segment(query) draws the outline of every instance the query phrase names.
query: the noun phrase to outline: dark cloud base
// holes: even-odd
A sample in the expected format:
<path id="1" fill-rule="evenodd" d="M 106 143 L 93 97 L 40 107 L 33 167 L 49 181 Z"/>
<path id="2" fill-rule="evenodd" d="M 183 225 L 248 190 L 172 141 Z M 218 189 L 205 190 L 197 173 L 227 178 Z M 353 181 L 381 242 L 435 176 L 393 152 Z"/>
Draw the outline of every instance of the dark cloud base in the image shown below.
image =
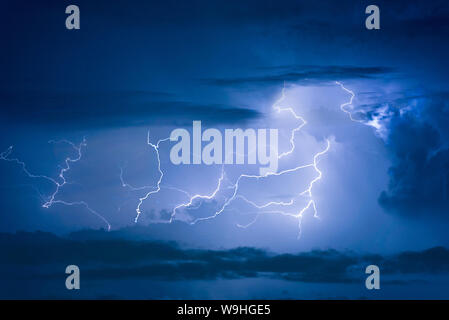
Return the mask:
<path id="1" fill-rule="evenodd" d="M 16 287 L 28 288 L 35 278 L 51 281 L 63 281 L 65 266 L 69 264 L 77 264 L 82 271 L 83 281 L 103 281 L 142 280 L 162 281 L 173 284 L 184 281 L 207 281 L 253 279 L 274 279 L 297 283 L 333 284 L 363 284 L 366 276 L 364 272 L 367 265 L 378 264 L 386 278 L 383 283 L 406 285 L 409 280 L 403 280 L 403 276 L 420 274 L 449 276 L 449 249 L 441 247 L 437 247 L 422 251 L 404 252 L 389 256 L 344 252 L 333 250 L 317 250 L 295 254 L 276 254 L 262 249 L 245 247 L 225 250 L 212 250 L 183 248 L 172 242 L 135 241 L 115 238 L 102 231 L 90 231 L 91 239 L 78 235 L 63 237 L 43 232 L 20 232 L 13 234 L 0 233 L 0 266 L 3 280 L 10 284 L 15 282 L 22 285 Z M 4 291 L 0 296 L 8 298 L 8 292 Z"/>

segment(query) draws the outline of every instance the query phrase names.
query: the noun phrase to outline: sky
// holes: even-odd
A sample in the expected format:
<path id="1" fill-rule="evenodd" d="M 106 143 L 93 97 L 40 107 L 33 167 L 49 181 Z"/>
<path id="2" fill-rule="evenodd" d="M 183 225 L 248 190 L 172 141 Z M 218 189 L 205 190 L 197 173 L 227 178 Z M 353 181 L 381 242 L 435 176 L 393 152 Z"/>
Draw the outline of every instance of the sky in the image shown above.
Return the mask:
<path id="1" fill-rule="evenodd" d="M 225 298 L 290 298 L 294 299 L 361 298 L 448 298 L 449 263 L 447 227 L 449 223 L 449 90 L 448 61 L 449 7 L 445 1 L 375 1 L 380 9 L 380 30 L 365 29 L 367 1 L 164 1 L 77 1 L 81 15 L 80 30 L 65 29 L 65 9 L 71 1 L 4 1 L 0 17 L 0 83 L 0 169 L 1 175 L 0 254 L 3 285 L 0 298 Z M 174 142 L 164 140 L 178 127 L 192 132 L 192 121 L 201 121 L 203 129 L 215 128 L 224 134 L 226 129 L 279 129 L 279 153 L 290 152 L 279 161 L 279 172 L 305 166 L 288 174 L 238 180 L 241 175 L 258 175 L 260 165 L 174 165 L 169 158 Z M 77 261 L 86 277 L 86 290 L 75 293 L 63 289 L 64 267 Z M 376 293 L 364 289 L 364 266 L 377 263 L 385 274 L 385 286 Z"/>

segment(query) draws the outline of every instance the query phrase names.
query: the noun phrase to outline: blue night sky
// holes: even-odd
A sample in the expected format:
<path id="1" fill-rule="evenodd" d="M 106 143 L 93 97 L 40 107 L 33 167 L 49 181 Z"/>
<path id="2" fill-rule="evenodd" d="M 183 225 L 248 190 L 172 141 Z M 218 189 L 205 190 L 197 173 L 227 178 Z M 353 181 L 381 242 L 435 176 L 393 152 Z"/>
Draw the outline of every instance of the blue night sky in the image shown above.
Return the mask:
<path id="1" fill-rule="evenodd" d="M 372 1 L 291 0 L 195 1 L 3 1 L 0 16 L 0 175 L 0 279 L 0 298 L 150 298 L 154 299 L 239 298 L 325 299 L 330 298 L 449 298 L 449 75 L 449 6 L 446 1 L 374 1 L 381 11 L 381 30 L 365 29 L 365 9 Z M 259 173 L 259 165 L 173 165 L 168 157 L 174 142 L 164 141 L 159 146 L 161 177 L 156 150 L 146 142 L 156 143 L 178 127 L 192 131 L 192 121 L 200 120 L 204 129 L 279 128 L 279 153 L 290 150 L 290 134 L 299 124 L 290 112 L 275 112 L 275 106 L 290 108 L 308 122 L 294 135 L 295 151 L 279 161 L 279 171 L 314 162 L 314 156 L 331 146 L 317 158 L 316 165 L 287 175 L 243 180 L 233 201 L 226 205 L 239 175 Z M 64 289 L 65 268 L 69 263 L 81 266 L 83 289 L 73 293 Z M 375 292 L 364 289 L 365 266 L 378 264 L 382 275 L 381 290 Z M 76 3 L 81 10 L 81 30 L 65 29 L 65 7 Z M 248 203 L 287 202 L 314 182 L 309 197 L 302 196 L 287 210 L 278 204 L 261 210 Z M 197 198 L 172 214 L 174 208 L 197 194 L 210 197 Z M 297 213 L 314 201 L 301 217 L 281 213 Z M 226 177 L 218 187 L 218 181 L 224 171 Z"/>

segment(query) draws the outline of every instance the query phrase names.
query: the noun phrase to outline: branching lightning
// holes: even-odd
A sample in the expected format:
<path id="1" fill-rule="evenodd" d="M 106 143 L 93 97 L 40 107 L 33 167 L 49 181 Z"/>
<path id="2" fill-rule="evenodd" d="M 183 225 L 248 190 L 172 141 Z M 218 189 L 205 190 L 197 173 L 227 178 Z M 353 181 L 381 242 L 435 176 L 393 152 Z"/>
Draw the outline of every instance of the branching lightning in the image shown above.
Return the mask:
<path id="1" fill-rule="evenodd" d="M 149 198 L 158 193 L 164 188 L 182 193 L 189 199 L 174 206 L 168 220 L 156 222 L 170 223 L 174 221 L 178 212 L 182 210 L 193 210 L 198 208 L 207 201 L 216 200 L 220 205 L 213 213 L 205 217 L 196 218 L 188 223 L 193 225 L 199 222 L 213 219 L 225 211 L 235 200 L 240 200 L 252 207 L 256 210 L 256 216 L 249 224 L 237 224 L 238 227 L 247 228 L 254 224 L 262 214 L 279 214 L 297 219 L 299 227 L 299 236 L 301 232 L 301 222 L 305 212 L 312 209 L 313 217 L 318 218 L 317 206 L 313 193 L 314 185 L 323 178 L 323 174 L 318 166 L 319 160 L 330 150 L 331 142 L 326 138 L 326 145 L 324 149 L 314 154 L 312 162 L 276 172 L 268 172 L 262 175 L 246 174 L 240 174 L 233 183 L 227 176 L 223 165 L 215 189 L 209 194 L 191 194 L 187 191 L 168 185 L 162 185 L 164 174 L 161 164 L 160 149 L 161 143 L 171 140 L 168 138 L 161 139 L 154 143 L 150 141 L 150 132 L 148 131 L 146 142 L 155 152 L 159 177 L 155 185 L 137 187 L 125 181 L 123 168 L 121 166 L 119 175 L 121 186 L 133 192 L 145 192 L 138 200 L 134 221 L 137 223 L 142 213 L 142 206 Z M 296 172 L 306 168 L 312 168 L 316 173 L 314 177 L 308 184 L 306 189 L 296 193 L 289 199 L 285 201 L 270 201 L 261 204 L 249 199 L 242 194 L 241 183 L 244 179 L 257 181 L 271 177 L 277 177 Z M 102 220 L 110 230 L 111 226 L 107 220 L 84 201 L 69 202 L 58 198 L 60 190 L 67 184 L 66 173 L 70 170 L 72 165 L 82 159 L 82 149 L 86 147 L 86 141 L 85 139 L 77 145 L 68 140 L 50 141 L 48 143 L 66 143 L 76 151 L 77 157 L 65 157 L 64 164 L 61 168 L 56 179 L 49 176 L 33 174 L 28 169 L 25 163 L 17 158 L 10 157 L 13 151 L 13 145 L 0 154 L 0 160 L 16 163 L 29 178 L 46 180 L 55 186 L 55 190 L 50 195 L 45 197 L 41 195 L 43 202 L 42 207 L 47 209 L 56 204 L 60 204 L 68 206 L 82 206 Z M 281 103 L 285 100 L 285 83 L 281 96 L 271 107 L 278 113 L 289 113 L 300 123 L 291 130 L 289 139 L 290 149 L 278 155 L 278 161 L 293 154 L 296 148 L 295 137 L 307 123 L 305 119 L 297 114 L 292 107 L 281 107 Z M 347 108 L 352 104 L 355 94 L 341 83 L 335 82 L 344 90 L 352 96 L 349 101 L 340 105 L 340 110 L 349 115 L 351 121 L 362 122 L 362 120 L 355 119 Z M 219 202 L 217 198 L 219 193 L 225 189 L 232 190 L 230 195 L 224 196 L 224 200 Z M 306 200 L 302 206 L 298 203 L 302 203 Z"/>
<path id="2" fill-rule="evenodd" d="M 146 200 L 153 194 L 158 193 L 161 189 L 160 185 L 162 181 L 164 174 L 162 170 L 161 169 L 161 162 L 160 158 L 159 149 L 160 143 L 169 140 L 169 138 L 162 139 L 160 140 L 155 144 L 151 143 L 150 138 L 150 133 L 148 130 L 147 139 L 147 144 L 149 145 L 155 150 L 157 158 L 158 166 L 158 171 L 160 175 L 155 190 L 153 190 L 149 192 L 143 197 L 139 198 L 139 202 L 136 211 L 137 214 L 135 218 L 135 222 L 136 224 L 141 214 L 141 206 L 145 200 Z"/>
<path id="3" fill-rule="evenodd" d="M 372 114 L 364 119 L 355 119 L 352 115 L 351 111 L 347 110 L 346 106 L 352 105 L 355 95 L 353 91 L 348 89 L 340 82 L 336 81 L 336 83 L 345 91 L 352 95 L 351 96 L 350 101 L 341 105 L 340 108 L 342 111 L 349 115 L 350 120 L 354 122 L 361 123 L 365 125 L 370 126 L 376 129 L 376 134 L 383 139 L 385 139 L 385 128 L 382 122 L 389 118 L 392 115 L 388 111 L 388 106 L 384 106 L 377 109 L 376 112 Z M 366 116 L 366 112 L 365 115 Z"/>
<path id="4" fill-rule="evenodd" d="M 76 151 L 77 155 L 75 158 L 67 157 L 64 161 L 64 166 L 61 166 L 57 179 L 44 175 L 40 175 L 32 174 L 27 168 L 26 163 L 16 158 L 9 158 L 13 151 L 13 146 L 11 146 L 5 151 L 0 154 L 0 160 L 16 163 L 21 166 L 22 170 L 29 178 L 36 179 L 43 179 L 52 183 L 55 187 L 54 193 L 50 194 L 42 205 L 42 207 L 47 209 L 56 204 L 60 204 L 68 206 L 82 206 L 100 219 L 107 225 L 107 229 L 110 230 L 111 226 L 109 222 L 100 214 L 89 206 L 87 202 L 83 201 L 79 201 L 71 202 L 57 199 L 57 195 L 64 186 L 69 183 L 64 175 L 71 169 L 71 164 L 75 163 L 81 160 L 82 156 L 82 148 L 87 146 L 85 138 L 83 140 L 79 145 L 76 145 L 70 141 L 66 140 L 57 140 L 59 141 L 50 140 L 49 143 L 64 143 L 68 144 Z"/>
<path id="5" fill-rule="evenodd" d="M 342 89 L 351 95 L 349 102 L 344 103 L 340 105 L 340 109 L 345 113 L 348 114 L 351 121 L 356 122 L 362 123 L 365 121 L 361 121 L 363 120 L 353 118 L 352 114 L 353 113 L 346 109 L 347 106 L 352 106 L 353 100 L 355 97 L 355 95 L 353 91 L 346 88 L 341 82 L 337 81 L 335 83 L 339 85 Z"/>
<path id="6" fill-rule="evenodd" d="M 240 199 L 259 210 L 255 220 L 249 224 L 243 226 L 238 224 L 239 227 L 246 228 L 253 224 L 262 213 L 276 213 L 295 218 L 299 220 L 300 225 L 303 215 L 308 209 L 312 208 L 314 217 L 318 218 L 316 204 L 312 193 L 313 185 L 322 178 L 322 173 L 318 166 L 318 162 L 320 157 L 327 153 L 330 147 L 330 141 L 326 140 L 326 148 L 314 155 L 312 163 L 298 166 L 293 168 L 286 169 L 279 172 L 269 172 L 263 175 L 256 175 L 242 174 L 227 188 L 233 190 L 232 195 L 226 198 L 222 205 L 212 214 L 209 216 L 197 218 L 190 222 L 192 225 L 202 221 L 209 220 L 215 218 L 219 215 L 236 199 Z M 307 168 L 313 168 L 317 174 L 315 178 L 311 180 L 306 190 L 297 194 L 288 201 L 284 202 L 271 201 L 263 204 L 257 204 L 240 194 L 240 182 L 244 179 L 253 179 L 255 180 L 264 179 L 271 176 L 280 176 L 295 172 Z M 172 211 L 171 218 L 166 222 L 170 223 L 174 221 L 177 213 L 180 209 L 194 209 L 199 207 L 198 205 L 194 207 L 194 203 L 199 201 L 201 206 L 202 201 L 214 200 L 221 189 L 225 179 L 229 181 L 223 166 L 216 187 L 212 193 L 207 195 L 195 194 L 186 202 L 176 205 Z M 290 149 L 277 156 L 279 160 L 294 153 L 296 147 L 295 140 L 296 133 L 300 131 L 308 122 L 300 116 L 290 107 L 281 107 L 280 104 L 285 98 L 285 84 L 280 99 L 276 101 L 272 107 L 277 113 L 287 112 L 300 122 L 298 126 L 293 129 L 290 134 Z M 134 222 L 137 222 L 141 212 L 141 207 L 144 201 L 148 199 L 151 195 L 158 193 L 161 189 L 161 184 L 164 174 L 161 168 L 161 164 L 159 150 L 159 144 L 170 139 L 168 138 L 162 139 L 155 144 L 151 144 L 148 133 L 147 143 L 155 150 L 158 163 L 157 165 L 160 176 L 155 189 L 149 192 L 143 197 L 139 198 L 139 202 L 136 209 L 137 215 Z M 280 207 L 285 208 L 292 207 L 300 197 L 306 197 L 308 200 L 306 205 L 298 211 L 289 211 L 279 209 L 268 211 L 259 211 L 272 207 Z M 121 174 L 122 185 L 131 187 L 124 182 Z"/>

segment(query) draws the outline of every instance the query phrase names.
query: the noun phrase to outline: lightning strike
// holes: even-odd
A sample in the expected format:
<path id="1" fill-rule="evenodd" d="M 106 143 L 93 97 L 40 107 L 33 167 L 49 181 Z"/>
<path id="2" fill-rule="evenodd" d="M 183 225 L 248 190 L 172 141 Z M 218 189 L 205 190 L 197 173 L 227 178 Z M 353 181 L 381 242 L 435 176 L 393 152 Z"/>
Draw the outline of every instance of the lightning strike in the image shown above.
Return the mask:
<path id="1" fill-rule="evenodd" d="M 61 204 L 67 206 L 82 206 L 103 221 L 107 226 L 108 231 L 110 230 L 111 226 L 109 222 L 100 214 L 89 206 L 85 201 L 80 201 L 70 202 L 62 200 L 56 198 L 62 187 L 69 183 L 66 179 L 65 175 L 71 168 L 71 164 L 75 163 L 81 160 L 82 156 L 82 148 L 87 146 L 86 140 L 84 137 L 83 140 L 79 145 L 75 145 L 73 142 L 66 140 L 50 140 L 49 143 L 55 144 L 60 143 L 64 143 L 68 144 L 76 151 L 77 155 L 75 158 L 67 157 L 64 161 L 65 166 L 61 166 L 58 175 L 59 181 L 49 176 L 32 174 L 27 168 L 26 163 L 16 158 L 9 158 L 13 151 L 13 146 L 11 146 L 5 151 L 0 154 L 0 160 L 16 163 L 21 166 L 22 170 L 29 178 L 36 179 L 44 179 L 55 185 L 55 191 L 47 197 L 47 200 L 42 205 L 42 207 L 47 209 L 56 204 Z"/>
<path id="2" fill-rule="evenodd" d="M 256 222 L 259 216 L 263 214 L 277 214 L 292 217 L 298 220 L 299 228 L 299 237 L 301 233 L 301 221 L 305 212 L 309 210 L 313 210 L 313 217 L 318 218 L 316 203 L 312 193 L 315 183 L 322 179 L 323 173 L 318 167 L 319 159 L 330 150 L 330 141 L 326 139 L 326 147 L 314 155 L 312 163 L 301 165 L 278 172 L 268 172 L 258 175 L 242 174 L 232 183 L 227 177 L 223 166 L 215 189 L 209 194 L 204 195 L 200 194 L 192 195 L 187 191 L 171 186 L 161 186 L 164 175 L 161 166 L 161 160 L 159 150 L 161 143 L 171 140 L 168 138 L 160 139 L 155 143 L 150 142 L 150 131 L 147 135 L 147 144 L 155 151 L 159 176 L 156 186 L 146 186 L 136 187 L 126 182 L 124 178 L 124 170 L 120 167 L 120 181 L 122 187 L 137 192 L 152 189 L 139 198 L 136 210 L 135 224 L 137 222 L 142 212 L 141 208 L 144 202 L 153 195 L 159 193 L 161 189 L 167 189 L 183 193 L 189 200 L 174 206 L 169 220 L 159 222 L 172 223 L 180 209 L 197 209 L 205 202 L 216 198 L 218 193 L 222 190 L 223 182 L 228 181 L 230 185 L 225 188 L 233 190 L 232 195 L 225 198 L 224 202 L 214 213 L 209 216 L 194 219 L 190 224 L 194 224 L 215 218 L 228 208 L 233 201 L 239 199 L 258 210 L 255 219 L 246 225 L 237 224 L 238 227 L 247 228 Z M 271 201 L 259 204 L 240 194 L 240 184 L 243 179 L 252 179 L 257 180 L 275 176 L 282 176 L 307 168 L 313 168 L 317 175 L 311 180 L 305 190 L 296 194 L 287 201 Z M 13 145 L 0 154 L 0 160 L 16 163 L 21 166 L 23 172 L 30 178 L 47 180 L 55 186 L 54 192 L 47 197 L 42 206 L 48 208 L 55 204 L 60 204 L 68 206 L 83 206 L 90 212 L 102 220 L 110 231 L 111 226 L 107 220 L 84 201 L 69 202 L 57 199 L 60 189 L 69 183 L 64 175 L 71 169 L 71 165 L 81 160 L 82 156 L 82 148 L 87 146 L 85 138 L 78 146 L 67 140 L 52 141 L 48 143 L 67 143 L 78 153 L 75 158 L 67 157 L 59 172 L 57 179 L 44 175 L 37 175 L 30 172 L 24 162 L 16 158 L 9 158 L 13 151 Z M 290 131 L 290 149 L 277 156 L 279 160 L 292 154 L 296 147 L 295 140 L 296 134 L 308 123 L 305 119 L 297 114 L 292 107 L 280 107 L 281 102 L 285 99 L 285 82 L 281 96 L 271 107 L 278 113 L 287 112 L 301 123 Z M 364 122 L 353 117 L 347 106 L 352 105 L 355 94 L 338 81 L 335 83 L 351 95 L 349 102 L 341 104 L 340 109 L 348 115 L 352 122 Z M 308 198 L 306 205 L 300 209 L 290 210 L 301 197 Z M 279 208 L 274 210 L 267 210 L 272 207 Z"/>
<path id="3" fill-rule="evenodd" d="M 148 145 L 155 150 L 158 164 L 158 171 L 160 175 L 155 190 L 153 190 L 147 193 L 143 197 L 139 198 L 139 202 L 137 206 L 136 211 L 137 214 L 135 218 L 135 223 L 137 223 L 139 218 L 141 214 L 141 207 L 144 201 L 148 199 L 152 194 L 158 193 L 161 189 L 160 185 L 164 176 L 164 174 L 162 170 L 161 169 L 161 163 L 159 151 L 159 146 L 161 142 L 166 142 L 164 141 L 170 140 L 170 138 L 166 138 L 164 139 L 158 140 L 156 144 L 151 143 L 150 138 L 150 133 L 148 130 L 147 137 L 147 145 Z"/>
<path id="4" fill-rule="evenodd" d="M 300 228 L 303 215 L 308 209 L 313 209 L 313 216 L 318 219 L 316 204 L 312 192 L 314 184 L 322 179 L 322 172 L 318 167 L 319 158 L 328 152 L 330 148 L 330 141 L 326 140 L 327 144 L 325 149 L 315 154 L 312 163 L 298 166 L 293 168 L 286 169 L 279 172 L 268 172 L 262 175 L 257 175 L 241 174 L 231 186 L 226 187 L 233 190 L 232 195 L 225 200 L 222 206 L 209 216 L 197 218 L 188 223 L 193 225 L 199 222 L 216 218 L 219 215 L 236 199 L 241 199 L 258 210 L 262 210 L 256 216 L 256 219 L 247 225 L 236 225 L 239 227 L 246 228 L 253 224 L 261 214 L 274 213 L 292 217 L 298 219 Z M 306 168 L 313 168 L 316 173 L 316 177 L 309 182 L 307 189 L 299 193 L 286 202 L 280 202 L 272 201 L 262 204 L 258 204 L 248 199 L 239 193 L 240 183 L 242 179 L 264 179 L 271 176 L 282 176 Z M 221 175 L 217 181 L 217 185 L 213 193 L 206 195 L 198 194 L 192 195 L 187 202 L 176 205 L 172 211 L 170 219 L 166 222 L 170 223 L 173 222 L 178 211 L 182 209 L 196 209 L 205 201 L 214 199 L 222 188 L 223 182 L 227 178 L 223 167 L 222 166 Z M 290 113 L 294 118 L 300 122 L 298 126 L 293 129 L 290 134 L 290 149 L 278 155 L 278 160 L 292 154 L 296 149 L 295 138 L 296 134 L 307 124 L 306 120 L 300 116 L 290 107 L 281 107 L 280 104 L 285 98 L 285 83 L 284 85 L 281 96 L 272 107 L 277 113 L 286 112 Z M 149 132 L 147 138 L 147 143 L 155 150 L 158 164 L 157 165 L 160 176 L 155 189 L 149 192 L 143 197 L 140 198 L 136 209 L 137 215 L 134 222 L 137 222 L 141 212 L 141 207 L 144 201 L 161 190 L 161 185 L 164 174 L 161 168 L 161 163 L 159 151 L 159 144 L 170 139 L 168 138 L 160 140 L 155 144 L 150 143 Z M 274 206 L 283 207 L 292 207 L 297 199 L 304 196 L 308 199 L 307 204 L 298 211 L 294 212 L 289 212 L 285 210 L 275 210 L 267 211 L 263 210 Z M 121 175 L 121 182 L 124 187 L 129 187 L 136 189 L 124 182 L 122 174 Z M 342 110 L 346 112 L 344 108 L 347 105 L 352 103 L 352 97 L 350 102 L 341 106 Z M 196 201 L 200 202 L 200 205 L 193 206 Z M 301 233 L 300 229 L 298 237 Z"/>

